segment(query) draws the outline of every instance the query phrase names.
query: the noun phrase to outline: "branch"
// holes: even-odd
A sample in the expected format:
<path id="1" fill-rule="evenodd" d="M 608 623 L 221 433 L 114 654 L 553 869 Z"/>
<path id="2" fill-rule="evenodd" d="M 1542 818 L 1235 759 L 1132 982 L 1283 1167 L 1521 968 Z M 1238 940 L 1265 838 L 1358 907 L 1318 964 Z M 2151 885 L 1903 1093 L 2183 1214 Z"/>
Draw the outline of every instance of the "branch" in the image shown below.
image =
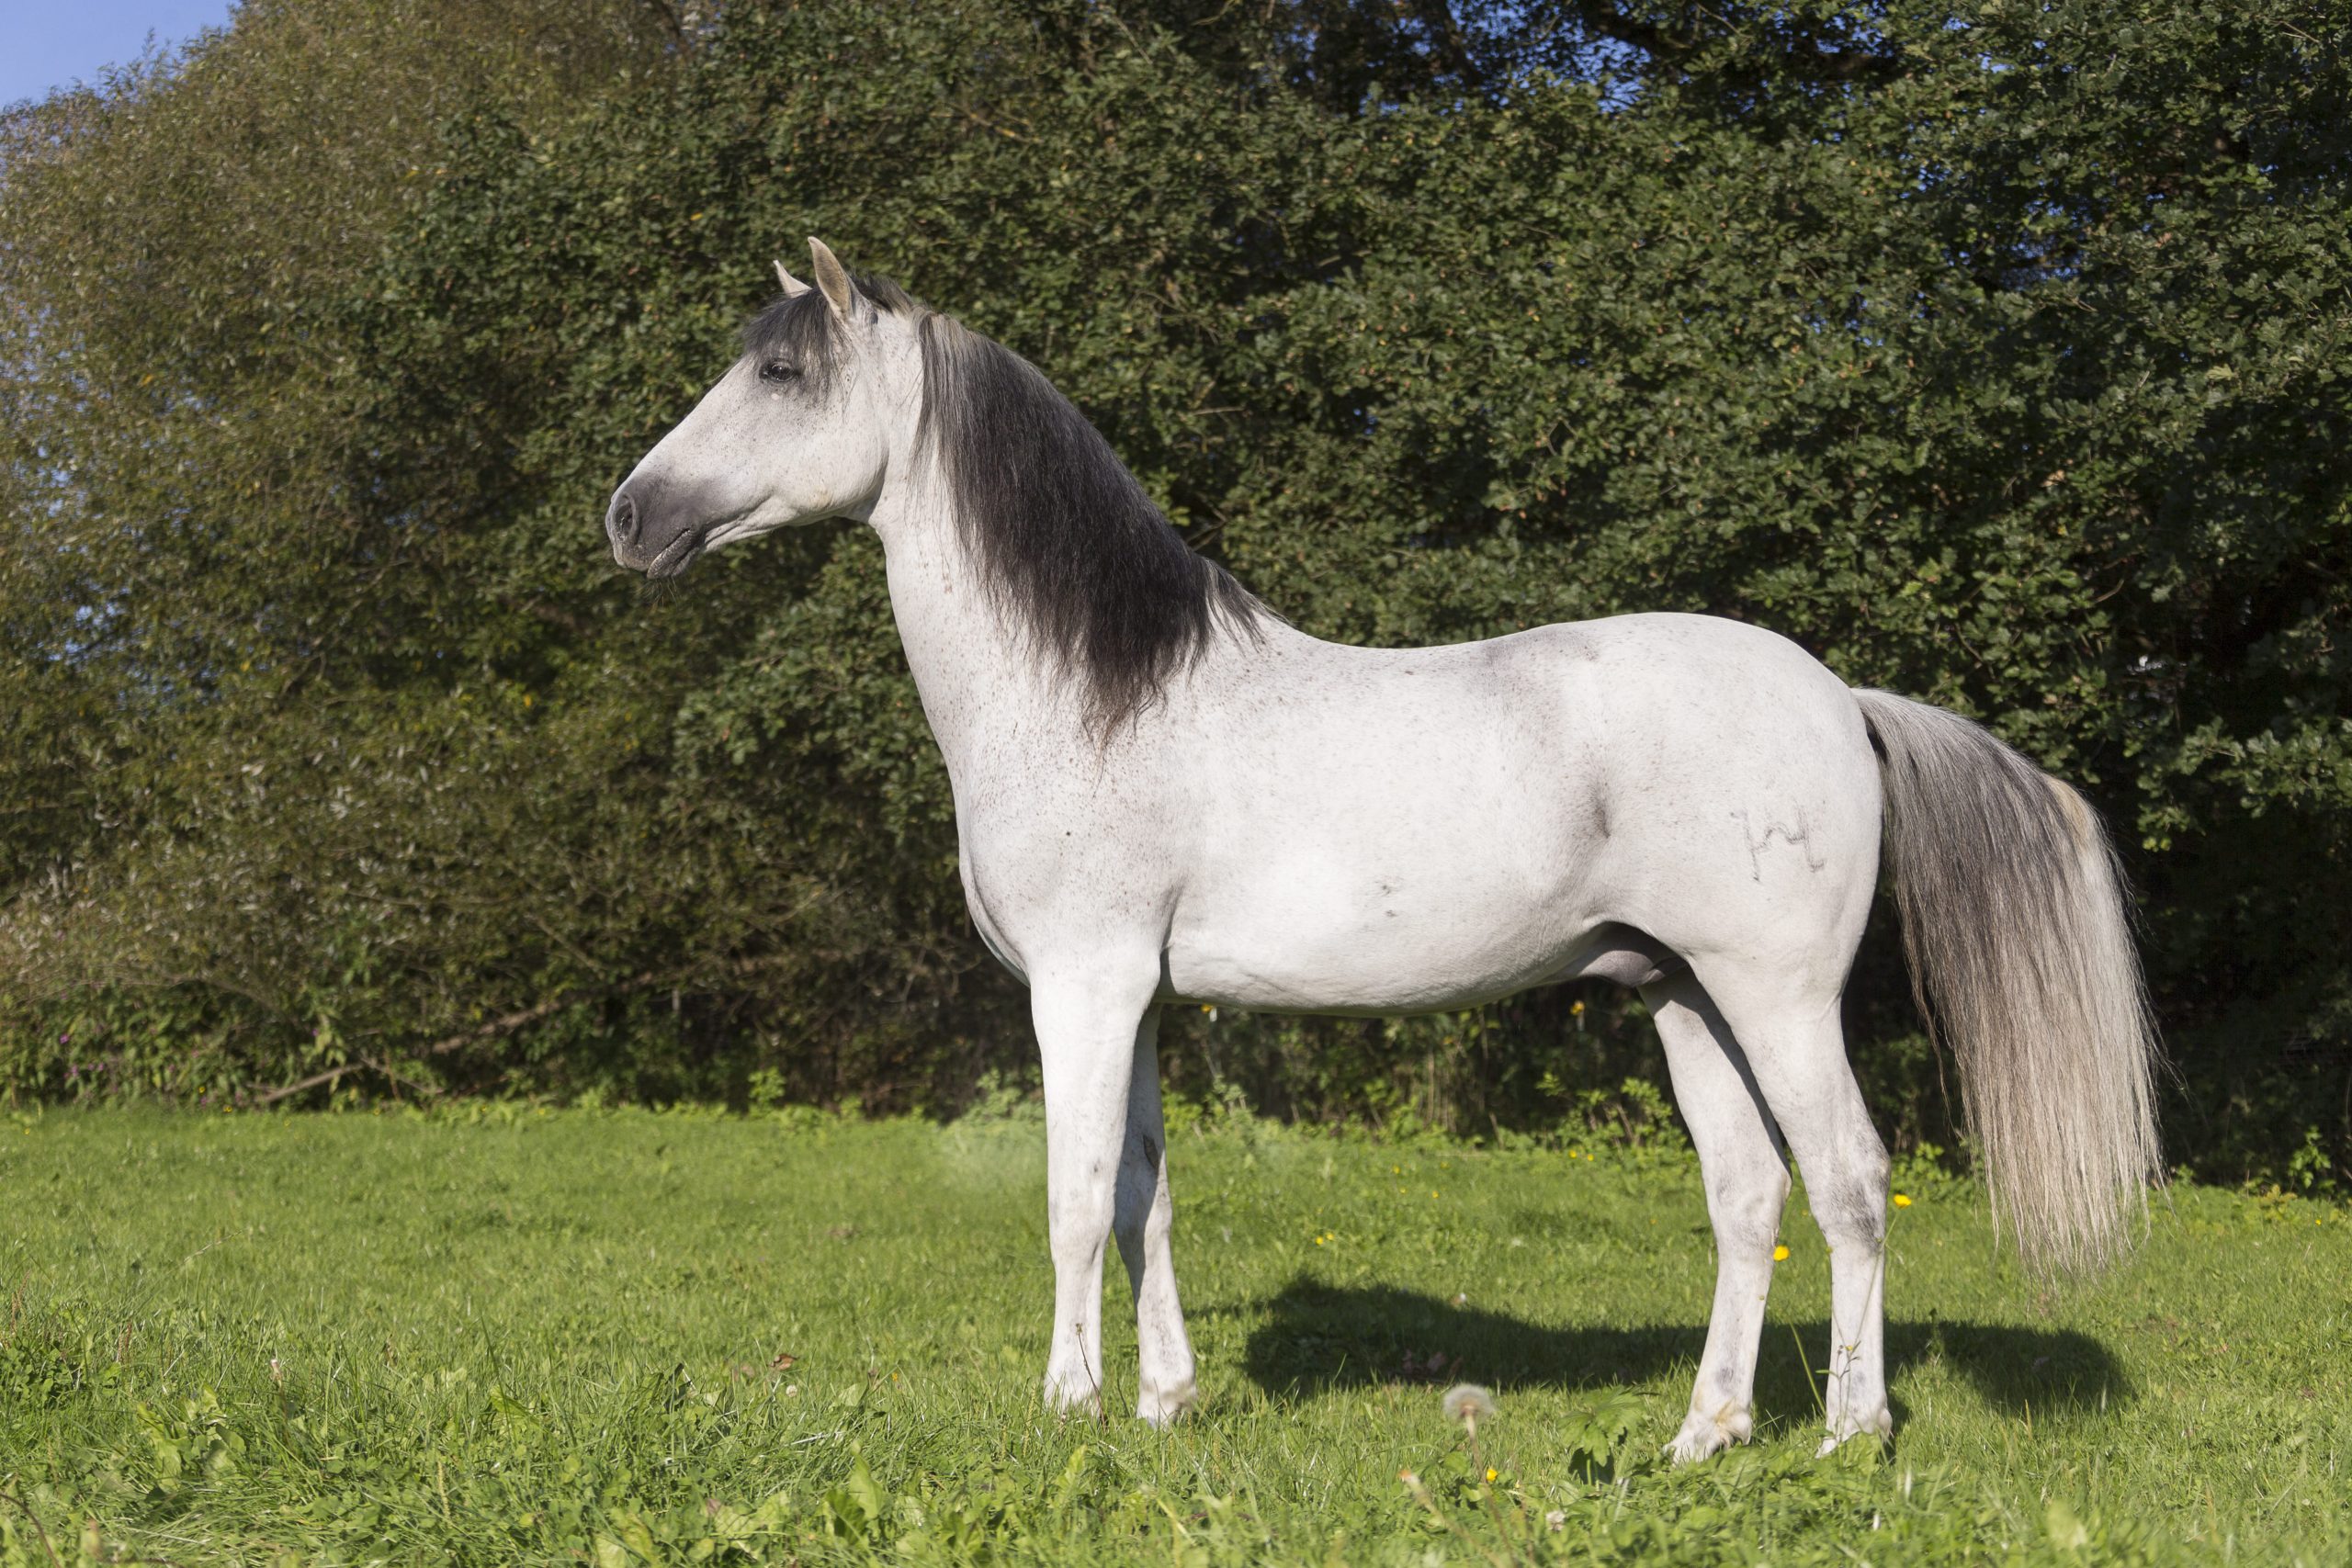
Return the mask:
<path id="1" fill-rule="evenodd" d="M 1674 38 L 1660 26 L 1628 16 L 1608 0 L 1570 0 L 1565 9 L 1592 32 L 1636 49 L 1662 62 L 1689 51 L 1696 40 L 1691 37 Z"/>
<path id="2" fill-rule="evenodd" d="M 433 1042 L 416 1054 L 424 1057 L 443 1055 L 480 1042 L 511 1033 L 546 1018 L 571 1004 L 599 995 L 620 995 L 644 988 L 655 978 L 649 972 L 612 988 L 586 987 L 559 994 L 531 1007 L 493 1019 L 469 1030 Z M 255 1107 L 266 1106 L 313 1088 L 333 1084 L 347 1074 L 366 1068 L 393 1076 L 373 1058 L 358 1058 L 263 1093 L 254 1100 Z"/>
<path id="3" fill-rule="evenodd" d="M 1704 6 L 1697 7 L 1724 30 L 1716 35 L 1693 19 L 1679 28 L 1633 15 L 1617 0 L 1564 0 L 1563 11 L 1592 33 L 1639 50 L 1660 64 L 1677 70 L 1712 37 L 1736 38 L 1743 28 L 1761 28 L 1772 37 L 1789 73 L 1799 78 L 1844 82 L 1891 76 L 1900 64 L 1896 58 L 1863 48 L 1822 49 L 1819 32 L 1801 28 L 1777 31 L 1765 17 L 1738 15 L 1737 7 L 1724 6 L 1735 16 L 1725 16 Z M 1765 68 L 1755 66 L 1738 73 L 1742 79 L 1771 73 Z"/>
<path id="4" fill-rule="evenodd" d="M 677 988 L 711 977 L 708 973 L 645 971 L 614 986 L 576 987 L 424 1045 L 416 1055 L 426 1057 L 440 1055 L 520 1031 L 575 1003 L 599 998 L 624 996 L 649 989 Z M 258 1109 L 311 1089 L 333 1084 L 350 1073 L 367 1068 L 404 1082 L 376 1058 L 358 1058 L 264 1092 L 252 1102 Z M 777 953 L 737 961 L 719 971 L 724 976 L 740 977 L 785 963 L 792 954 Z"/>
<path id="5" fill-rule="evenodd" d="M 1474 58 L 1448 0 L 1411 0 L 1410 8 L 1424 28 L 1441 71 L 1453 75 L 1472 87 L 1484 85 L 1485 75 Z"/>

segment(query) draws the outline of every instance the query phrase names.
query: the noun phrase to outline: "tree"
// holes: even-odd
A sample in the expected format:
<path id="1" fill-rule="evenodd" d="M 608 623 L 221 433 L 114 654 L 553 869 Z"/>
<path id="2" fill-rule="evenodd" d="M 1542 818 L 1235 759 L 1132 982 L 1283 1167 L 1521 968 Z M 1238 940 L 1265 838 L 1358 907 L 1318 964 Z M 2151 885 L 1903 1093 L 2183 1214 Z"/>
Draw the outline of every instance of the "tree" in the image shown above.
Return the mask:
<path id="1" fill-rule="evenodd" d="M 366 1055 L 402 1077 L 642 1093 L 733 1092 L 760 1066 L 802 1095 L 941 1106 L 1027 1054 L 1017 996 L 978 953 L 962 914 L 944 787 L 896 651 L 870 540 L 817 530 L 716 558 L 672 596 L 643 604 L 605 566 L 594 523 L 613 483 L 717 372 L 775 255 L 813 231 L 1034 358 L 1094 418 L 1188 536 L 1309 630 L 1380 642 L 1435 641 L 1627 609 L 1704 609 L 1789 631 L 1847 676 L 1959 705 L 2090 790 L 2123 830 L 2148 904 L 2153 978 L 2184 1077 L 2170 1129 L 2177 1155 L 2229 1175 L 2284 1172 L 2312 1134 L 2342 1163 L 2352 1066 L 2351 730 L 2346 729 L 2347 108 L 2342 29 L 2272 0 L 2222 16 L 2115 7 L 1279 6 L 1193 8 L 815 0 L 651 33 L 644 68 L 552 110 L 525 92 L 466 87 L 369 242 L 223 335 L 237 289 L 190 313 L 120 309 L 123 277 L 66 196 L 110 156 L 132 173 L 175 166 L 103 118 L 11 154 L 6 285 L 29 378 L 11 412 L 20 531 L 70 519 L 76 552 L 19 552 L 1 619 L 28 655 L 24 725 L 64 734 L 78 702 L 118 714 L 85 809 L 25 817 L 6 993 L 29 1042 L 171 1009 L 162 1038 L 203 1037 L 206 1081 L 271 1082 Z M 1541 1088 L 1643 1060 L 1639 1028 L 1565 1032 L 1566 998 L 1432 1024 L 1180 1027 L 1179 1072 L 1224 1071 L 1301 1115 L 1416 1103 L 1473 1125 L 1557 1115 Z M 1900 1137 L 1943 1139 L 1935 1074 L 1886 949 L 1869 948 L 1852 996 L 1859 1056 Z M 137 403 L 145 333 L 196 344 L 168 396 Z M 43 1043 L 9 1057 L 15 1083 L 57 1089 L 75 1053 Z M 148 254 L 141 207 L 118 252 Z"/>

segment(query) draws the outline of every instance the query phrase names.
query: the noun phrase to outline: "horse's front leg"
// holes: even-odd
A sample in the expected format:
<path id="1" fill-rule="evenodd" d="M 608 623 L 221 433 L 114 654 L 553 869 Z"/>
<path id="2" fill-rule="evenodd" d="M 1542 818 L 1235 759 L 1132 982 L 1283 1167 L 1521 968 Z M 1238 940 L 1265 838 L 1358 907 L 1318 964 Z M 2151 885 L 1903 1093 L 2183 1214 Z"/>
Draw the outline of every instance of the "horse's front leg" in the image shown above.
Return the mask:
<path id="1" fill-rule="evenodd" d="M 1040 1050 L 1047 1128 L 1049 1239 L 1056 1275 L 1055 1316 L 1044 1393 L 1050 1407 L 1102 1411 L 1103 1392 L 1100 1324 L 1102 1267 L 1114 1217 L 1141 1021 L 1156 990 L 1157 963 L 1112 963 L 1032 974 L 1032 1009 Z"/>
<path id="2" fill-rule="evenodd" d="M 1137 1317 L 1139 1368 L 1137 1416 L 1158 1427 L 1170 1423 L 1193 1402 L 1194 1365 L 1179 1301 L 1170 1241 L 1172 1212 L 1166 1170 L 1166 1145 L 1156 1047 L 1159 1009 L 1148 1008 L 1136 1033 L 1125 1143 L 1117 1180 L 1114 1235 L 1131 1282 Z"/>

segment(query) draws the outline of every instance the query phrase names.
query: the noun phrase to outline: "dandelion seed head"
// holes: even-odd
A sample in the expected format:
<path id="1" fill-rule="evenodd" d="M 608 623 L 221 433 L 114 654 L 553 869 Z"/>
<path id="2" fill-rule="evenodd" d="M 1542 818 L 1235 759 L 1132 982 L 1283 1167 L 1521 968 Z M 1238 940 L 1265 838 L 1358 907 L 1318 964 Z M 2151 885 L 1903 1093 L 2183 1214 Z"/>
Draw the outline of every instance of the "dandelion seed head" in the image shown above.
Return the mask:
<path id="1" fill-rule="evenodd" d="M 1442 1407 L 1446 1419 L 1473 1427 L 1479 1420 L 1490 1419 L 1495 1416 L 1497 1408 L 1490 1392 L 1478 1385 L 1464 1383 L 1450 1388 L 1442 1396 Z"/>

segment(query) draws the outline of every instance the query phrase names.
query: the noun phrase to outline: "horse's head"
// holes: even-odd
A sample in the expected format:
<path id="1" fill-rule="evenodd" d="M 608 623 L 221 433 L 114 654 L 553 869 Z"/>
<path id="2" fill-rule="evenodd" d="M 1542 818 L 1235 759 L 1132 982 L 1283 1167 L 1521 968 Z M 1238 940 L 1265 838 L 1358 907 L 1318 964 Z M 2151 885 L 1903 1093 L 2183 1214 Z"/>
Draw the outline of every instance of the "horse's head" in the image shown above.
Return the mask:
<path id="1" fill-rule="evenodd" d="M 705 550 L 789 525 L 870 513 L 890 468 L 894 435 L 911 423 L 922 383 L 916 347 L 919 311 L 895 284 L 851 275 L 822 243 L 810 239 L 815 286 L 799 282 L 776 263 L 785 295 L 749 323 L 742 354 L 690 413 L 643 458 L 614 494 L 605 521 L 616 560 L 657 579 L 675 576 Z"/>

